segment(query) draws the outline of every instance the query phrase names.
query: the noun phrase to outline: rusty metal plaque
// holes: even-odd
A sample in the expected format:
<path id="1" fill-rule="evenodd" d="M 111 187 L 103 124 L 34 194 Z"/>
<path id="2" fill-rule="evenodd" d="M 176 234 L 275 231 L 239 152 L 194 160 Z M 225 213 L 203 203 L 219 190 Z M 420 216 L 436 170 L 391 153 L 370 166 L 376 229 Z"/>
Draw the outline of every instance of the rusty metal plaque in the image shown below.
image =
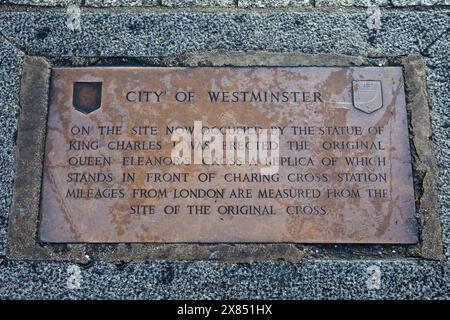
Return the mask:
<path id="1" fill-rule="evenodd" d="M 86 68 L 53 68 L 52 73 L 41 201 L 40 238 L 43 242 L 61 243 L 84 242 L 90 243 L 147 242 L 169 243 L 178 242 L 293 242 L 318 243 L 417 243 L 414 195 L 402 69 L 398 67 L 353 67 L 345 68 L 311 67 L 187 68 L 127 67 L 90 67 Z"/>

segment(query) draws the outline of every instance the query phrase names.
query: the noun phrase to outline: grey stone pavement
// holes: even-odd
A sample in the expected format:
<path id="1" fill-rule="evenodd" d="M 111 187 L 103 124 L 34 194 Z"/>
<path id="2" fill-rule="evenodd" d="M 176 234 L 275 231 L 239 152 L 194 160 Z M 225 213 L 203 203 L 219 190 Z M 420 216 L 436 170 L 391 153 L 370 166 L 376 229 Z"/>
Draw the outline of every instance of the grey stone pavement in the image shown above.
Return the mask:
<path id="1" fill-rule="evenodd" d="M 163 0 L 114 1 L 11 0 L 0 3 L 0 299 L 164 299 L 274 298 L 289 299 L 448 299 L 450 295 L 450 92 L 450 5 L 448 0 L 370 1 L 381 6 L 381 26 L 373 28 L 366 23 L 372 11 L 366 8 L 368 2 L 360 0 L 272 1 L 193 0 L 189 1 Z M 439 211 L 442 223 L 445 260 L 439 261 L 387 256 L 307 259 L 296 264 L 285 261 L 267 261 L 237 264 L 214 261 L 180 262 L 165 261 L 116 263 L 94 261 L 79 265 L 79 282 L 73 285 L 74 268 L 71 262 L 49 262 L 15 261 L 6 259 L 6 233 L 15 163 L 14 154 L 17 118 L 20 111 L 19 100 L 21 62 L 24 55 L 44 56 L 51 60 L 66 59 L 76 63 L 78 58 L 149 58 L 161 58 L 200 53 L 243 51 L 295 52 L 302 53 L 331 53 L 367 57 L 402 56 L 416 52 L 425 58 L 427 69 L 427 81 L 433 131 L 432 142 L 439 167 Z M 74 31 L 68 28 L 66 9 L 68 2 L 81 5 L 81 27 Z M 369 284 L 369 266 L 379 266 L 380 281 L 376 286 Z"/>

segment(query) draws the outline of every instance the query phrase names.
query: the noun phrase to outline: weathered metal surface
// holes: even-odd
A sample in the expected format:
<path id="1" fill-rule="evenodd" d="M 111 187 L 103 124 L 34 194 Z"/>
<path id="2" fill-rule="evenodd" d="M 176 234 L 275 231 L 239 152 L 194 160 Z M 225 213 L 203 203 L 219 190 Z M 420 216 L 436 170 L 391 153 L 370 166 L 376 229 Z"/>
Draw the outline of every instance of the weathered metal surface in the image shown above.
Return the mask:
<path id="1" fill-rule="evenodd" d="M 417 243 L 417 231 L 414 226 L 414 198 L 402 72 L 401 67 L 310 68 L 53 68 L 44 170 L 41 207 L 40 238 L 48 242 L 307 242 L 330 243 Z M 195 121 L 202 121 L 203 127 L 282 127 L 284 131 L 280 138 L 280 165 L 277 175 L 262 177 L 260 166 L 244 165 L 170 164 L 172 143 L 166 127 L 193 127 Z M 75 99 L 76 83 L 97 83 L 84 92 L 85 96 Z M 220 93 L 221 102 L 211 102 L 211 92 Z M 214 174 L 212 181 L 199 181 L 208 174 Z M 165 213 L 171 208 L 178 213 Z"/>

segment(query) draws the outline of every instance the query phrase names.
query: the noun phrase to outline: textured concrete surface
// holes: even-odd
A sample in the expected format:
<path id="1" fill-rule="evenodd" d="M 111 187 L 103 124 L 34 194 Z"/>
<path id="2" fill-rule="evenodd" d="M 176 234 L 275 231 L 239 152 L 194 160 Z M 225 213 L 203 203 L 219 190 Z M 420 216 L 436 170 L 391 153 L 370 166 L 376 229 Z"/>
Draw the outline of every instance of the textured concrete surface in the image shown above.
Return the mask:
<path id="1" fill-rule="evenodd" d="M 407 299 L 432 299 L 449 297 L 448 286 L 444 279 L 449 273 L 429 262 L 372 262 L 312 261 L 295 265 L 285 262 L 269 262 L 249 264 L 220 264 L 212 262 L 180 263 L 156 262 L 149 264 L 123 264 L 95 263 L 80 267 L 79 289 L 69 289 L 67 283 L 72 265 L 65 263 L 33 264 L 8 261 L 2 264 L 2 283 L 7 284 L 0 287 L 0 299 L 31 297 L 35 298 L 74 299 L 103 299 L 107 298 L 124 299 L 256 299 L 260 298 L 285 299 L 372 299 L 376 298 Z M 368 275 L 367 268 L 375 266 L 379 268 L 381 284 L 370 290 L 367 285 Z"/>
<path id="2" fill-rule="evenodd" d="M 49 6 L 47 7 L 56 6 L 66 6 L 70 4 L 79 5 L 81 5 L 82 1 L 83 0 L 4 0 L 0 2 L 2 2 L 7 4 L 11 4 L 35 6 Z M 97 0 L 98 3 L 102 0 Z M 117 0 L 113 0 L 111 1 L 115 1 Z M 104 0 L 107 1 L 109 0 Z"/>
<path id="3" fill-rule="evenodd" d="M 450 1 L 448 0 L 392 0 L 392 4 L 395 6 L 417 6 L 424 5 L 422 6 L 442 5 L 450 5 Z"/>
<path id="4" fill-rule="evenodd" d="M 345 6 L 354 6 L 358 7 L 371 6 L 396 6 L 400 7 L 417 6 L 422 6 L 445 5 L 450 5 L 450 0 L 316 0 L 315 5 L 319 7 L 322 6 L 336 7 Z"/>
<path id="5" fill-rule="evenodd" d="M 332 298 L 337 299 L 360 298 L 403 298 L 430 299 L 450 297 L 450 193 L 450 132 L 449 99 L 450 80 L 448 73 L 450 66 L 450 10 L 432 6 L 425 9 L 413 10 L 382 8 L 381 26 L 374 28 L 367 24 L 368 15 L 365 8 L 356 8 L 347 11 L 331 10 L 282 11 L 266 9 L 256 12 L 245 9 L 241 11 L 205 12 L 174 10 L 165 12 L 159 11 L 128 12 L 124 10 L 111 13 L 105 10 L 82 13 L 81 30 L 72 31 L 66 27 L 67 16 L 63 11 L 42 9 L 25 12 L 22 7 L 13 8 L 5 7 L 0 14 L 0 120 L 0 157 L 1 161 L 0 194 L 0 298 Z M 377 257 L 360 259 L 357 254 L 339 259 L 307 260 L 297 264 L 279 261 L 238 264 L 230 264 L 211 261 L 199 262 L 184 262 L 120 263 L 92 262 L 74 266 L 69 262 L 24 262 L 8 260 L 5 256 L 5 234 L 11 196 L 14 162 L 12 152 L 15 142 L 16 120 L 19 109 L 18 101 L 22 54 L 45 56 L 49 59 L 70 58 L 76 63 L 81 57 L 93 62 L 99 57 L 172 58 L 180 55 L 219 51 L 223 52 L 248 50 L 282 52 L 327 53 L 377 57 L 406 55 L 416 53 L 424 57 L 426 64 L 428 92 L 430 103 L 432 131 L 431 139 L 439 167 L 439 209 L 443 230 L 443 239 L 446 258 L 443 262 L 400 258 L 396 259 Z M 379 282 L 369 285 L 373 268 L 379 268 Z M 78 284 L 72 285 L 74 274 L 79 278 Z"/>
<path id="6" fill-rule="evenodd" d="M 365 7 L 373 5 L 374 6 L 384 6 L 391 5 L 391 1 L 389 0 L 316 0 L 314 4 L 318 7 L 353 7 L 351 6 L 360 7 Z"/>
<path id="7" fill-rule="evenodd" d="M 1 112 L 0 115 L 0 165 L 1 169 L 0 184 L 0 256 L 5 256 L 5 242 L 7 230 L 7 224 L 8 214 L 11 203 L 11 185 L 13 181 L 14 171 L 14 151 L 15 143 L 14 139 L 16 130 L 16 122 L 19 110 L 19 97 L 16 89 L 20 86 L 21 64 L 23 53 L 4 38 L 0 36 L 0 55 L 1 59 L 0 70 L 0 88 L 3 88 L 0 97 Z"/>
<path id="8" fill-rule="evenodd" d="M 159 5 L 159 1 L 157 0 L 86 0 L 83 4 L 84 6 L 89 7 L 100 7 L 131 6 L 152 6 Z"/>
<path id="9" fill-rule="evenodd" d="M 229 7 L 252 8 L 274 8 L 317 7 L 332 7 L 336 8 L 343 7 L 358 7 L 381 6 L 401 7 L 440 6 L 445 6 L 450 5 L 450 0 L 83 0 L 2 0 L 0 3 L 27 6 L 62 7 L 73 4 L 83 7 L 144 7 L 151 6 L 174 7 L 186 8 L 187 7 Z"/>
<path id="10" fill-rule="evenodd" d="M 238 7 L 247 8 L 255 8 L 278 7 L 288 7 L 305 6 L 309 6 L 313 3 L 309 0 L 239 0 L 238 3 Z"/>
<path id="11" fill-rule="evenodd" d="M 233 7 L 237 1 L 233 0 L 161 0 L 161 4 L 162 6 L 173 7 L 197 7 L 218 6 Z"/>

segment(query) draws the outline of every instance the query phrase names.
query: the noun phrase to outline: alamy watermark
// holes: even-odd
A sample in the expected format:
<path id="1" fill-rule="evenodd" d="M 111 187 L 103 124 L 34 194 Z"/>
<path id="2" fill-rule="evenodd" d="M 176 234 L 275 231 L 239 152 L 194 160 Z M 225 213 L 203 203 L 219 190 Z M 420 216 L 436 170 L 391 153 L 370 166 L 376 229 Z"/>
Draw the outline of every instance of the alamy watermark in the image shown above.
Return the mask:
<path id="1" fill-rule="evenodd" d="M 369 290 L 377 290 L 381 288 L 381 272 L 380 267 L 375 265 L 372 265 L 367 268 L 367 272 L 368 278 L 366 281 L 366 285 Z"/>
<path id="2" fill-rule="evenodd" d="M 78 5 L 70 4 L 67 8 L 67 16 L 66 25 L 70 31 L 80 31 L 81 29 L 81 10 L 79 6 Z"/>
<path id="3" fill-rule="evenodd" d="M 79 266 L 77 265 L 69 265 L 67 268 L 67 276 L 66 287 L 70 290 L 80 289 L 81 287 L 81 270 Z"/>
<path id="4" fill-rule="evenodd" d="M 381 11 L 380 7 L 373 5 L 369 5 L 366 12 L 368 16 L 367 21 L 366 19 L 366 24 L 369 30 L 373 30 L 378 31 L 381 27 Z"/>
<path id="5" fill-rule="evenodd" d="M 199 164 L 206 165 L 233 165 L 237 166 L 246 164 L 256 166 L 260 166 L 260 172 L 264 175 L 272 175 L 278 172 L 279 168 L 279 138 L 282 128 L 273 127 L 268 129 L 257 127 L 227 127 L 229 128 L 203 126 L 202 121 L 194 121 L 194 126 L 189 128 L 181 127 L 175 128 L 171 135 L 171 140 L 174 144 L 171 155 L 173 163 L 179 165 Z"/>

